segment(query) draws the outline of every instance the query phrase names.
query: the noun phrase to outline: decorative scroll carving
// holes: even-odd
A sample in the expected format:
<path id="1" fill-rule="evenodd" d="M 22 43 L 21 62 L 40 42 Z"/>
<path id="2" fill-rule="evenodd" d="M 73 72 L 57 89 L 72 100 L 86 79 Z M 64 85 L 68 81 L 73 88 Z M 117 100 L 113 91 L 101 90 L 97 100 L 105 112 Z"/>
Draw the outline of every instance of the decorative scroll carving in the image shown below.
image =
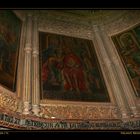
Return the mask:
<path id="1" fill-rule="evenodd" d="M 0 89 L 0 108 L 4 108 L 6 110 L 10 110 L 16 112 L 18 108 L 19 103 L 19 99 L 18 99 L 14 96 L 13 96 L 9 93 L 5 91 Z"/>
<path id="2" fill-rule="evenodd" d="M 87 120 L 91 119 L 89 120 L 104 119 L 113 119 L 118 118 L 118 113 L 115 107 L 109 106 L 100 106 L 102 105 L 96 106 L 87 106 L 83 105 L 79 106 L 69 105 L 44 105 L 46 106 L 41 106 L 41 114 L 39 114 L 43 117 L 50 118 L 67 119 L 82 119 Z"/>

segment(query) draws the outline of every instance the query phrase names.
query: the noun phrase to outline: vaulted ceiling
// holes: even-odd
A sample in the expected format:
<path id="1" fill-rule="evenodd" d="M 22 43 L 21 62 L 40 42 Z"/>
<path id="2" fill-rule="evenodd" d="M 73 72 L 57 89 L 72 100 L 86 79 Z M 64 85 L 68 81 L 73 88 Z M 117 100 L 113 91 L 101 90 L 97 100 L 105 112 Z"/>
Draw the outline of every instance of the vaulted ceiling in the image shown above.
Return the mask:
<path id="1" fill-rule="evenodd" d="M 119 17 L 125 13 L 126 12 L 128 12 L 128 10 L 103 10 L 97 9 L 81 10 L 82 9 L 70 10 L 65 9 L 57 10 L 51 10 L 47 9 L 45 10 L 15 10 L 17 14 L 21 17 L 27 13 L 33 13 L 41 19 L 54 19 L 66 21 L 70 22 L 74 21 L 76 24 L 76 20 L 80 25 L 80 23 L 83 24 L 87 23 L 91 21 L 98 22 L 106 22 L 104 21 L 115 19 Z"/>

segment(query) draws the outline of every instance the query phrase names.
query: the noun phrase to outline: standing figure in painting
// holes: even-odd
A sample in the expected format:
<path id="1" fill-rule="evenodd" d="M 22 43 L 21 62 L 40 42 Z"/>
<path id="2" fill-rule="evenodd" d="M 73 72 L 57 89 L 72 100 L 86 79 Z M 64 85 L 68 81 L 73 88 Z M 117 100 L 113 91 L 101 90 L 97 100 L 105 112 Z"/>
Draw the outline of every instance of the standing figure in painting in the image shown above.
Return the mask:
<path id="1" fill-rule="evenodd" d="M 126 38 L 122 38 L 122 45 L 125 47 L 121 48 L 122 55 L 123 53 L 123 58 L 126 64 L 126 67 L 135 86 L 137 93 L 140 94 L 140 69 L 139 71 L 140 63 L 140 49 L 138 43 L 136 39 L 129 35 L 129 36 L 124 37 Z"/>
<path id="2" fill-rule="evenodd" d="M 42 70 L 42 77 L 43 83 L 46 83 L 52 86 L 61 86 L 62 82 L 62 80 L 61 71 L 63 66 L 62 62 L 63 62 L 62 50 L 61 48 L 57 48 L 54 50 L 54 54 L 48 57 L 48 58 L 43 65 Z"/>
<path id="3" fill-rule="evenodd" d="M 63 54 L 62 49 L 60 45 L 60 41 L 58 37 L 55 37 L 51 38 L 47 36 L 47 45 L 46 43 L 47 48 L 45 49 L 43 53 L 44 57 L 42 68 L 42 77 L 44 88 L 48 90 L 50 89 L 57 90 L 61 88 L 62 84 L 61 72 L 62 66 L 63 56 L 62 56 Z"/>
<path id="4" fill-rule="evenodd" d="M 2 25 L 1 23 L 0 28 L 0 50 L 1 48 L 0 57 L 0 69 L 2 69 L 6 72 L 11 75 L 13 74 L 13 70 L 14 68 L 12 66 L 12 57 L 15 50 L 16 37 L 14 33 L 12 32 L 14 31 L 11 31 L 10 25 L 6 24 Z"/>
<path id="5" fill-rule="evenodd" d="M 75 55 L 69 47 L 64 47 L 64 51 L 65 55 L 63 61 L 63 68 L 64 84 L 64 89 L 67 91 L 75 91 L 79 92 L 81 91 L 85 91 L 87 90 L 86 83 L 83 71 L 83 69 L 81 61 L 79 57 Z"/>
<path id="6" fill-rule="evenodd" d="M 54 53 L 55 55 L 52 62 L 50 66 L 53 67 L 51 69 L 55 78 L 56 83 L 55 81 L 55 83 L 59 85 L 62 83 L 62 74 L 61 76 L 62 71 L 61 73 L 63 66 L 63 54 L 62 49 L 63 48 L 59 47 L 55 49 Z"/>
<path id="7" fill-rule="evenodd" d="M 92 87 L 94 87 L 94 89 L 100 89 L 101 88 L 100 83 L 99 75 L 95 67 L 92 63 L 90 59 L 90 58 L 87 53 L 84 53 L 87 51 L 85 51 L 81 53 L 81 57 L 84 63 L 85 72 L 87 73 L 85 73 L 89 89 Z"/>
<path id="8" fill-rule="evenodd" d="M 138 66 L 134 64 L 127 64 L 127 69 L 131 77 L 133 82 L 134 82 L 136 89 L 139 95 L 140 93 L 140 71 L 139 66 Z"/>

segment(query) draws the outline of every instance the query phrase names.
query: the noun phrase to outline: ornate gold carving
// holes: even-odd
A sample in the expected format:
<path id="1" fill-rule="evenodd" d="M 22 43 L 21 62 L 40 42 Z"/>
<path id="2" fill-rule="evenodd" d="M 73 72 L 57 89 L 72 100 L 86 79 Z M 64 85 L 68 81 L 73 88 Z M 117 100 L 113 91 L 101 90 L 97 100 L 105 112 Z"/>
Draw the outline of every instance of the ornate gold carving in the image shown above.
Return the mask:
<path id="1" fill-rule="evenodd" d="M 17 111 L 18 106 L 19 102 L 19 101 L 20 100 L 15 97 L 10 94 L 12 93 L 9 93 L 0 89 L 0 108 L 5 108 L 6 110 Z"/>
<path id="2" fill-rule="evenodd" d="M 116 109 L 114 108 L 116 107 L 106 106 L 100 106 L 102 105 L 96 106 L 87 106 L 83 105 L 79 106 L 67 105 L 66 106 L 60 105 L 44 105 L 46 106 L 41 106 L 41 111 L 40 115 L 43 117 L 48 118 L 67 119 L 77 119 L 88 120 L 105 119 L 114 119 L 118 118 L 118 114 Z"/>

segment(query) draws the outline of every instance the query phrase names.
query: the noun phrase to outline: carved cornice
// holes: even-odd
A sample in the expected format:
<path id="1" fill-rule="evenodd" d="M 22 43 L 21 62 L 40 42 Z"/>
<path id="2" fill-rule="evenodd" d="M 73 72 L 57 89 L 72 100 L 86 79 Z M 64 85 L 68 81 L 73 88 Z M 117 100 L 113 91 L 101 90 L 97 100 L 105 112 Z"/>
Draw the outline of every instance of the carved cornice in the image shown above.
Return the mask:
<path id="1" fill-rule="evenodd" d="M 137 24 L 140 23 L 140 10 L 129 10 L 124 13 L 126 14 L 124 14 L 118 18 L 113 20 L 113 21 L 109 23 L 104 26 L 107 32 L 107 34 L 112 35 L 117 34 L 131 28 L 132 27 Z"/>
<path id="2" fill-rule="evenodd" d="M 92 33 L 90 29 L 90 27 L 80 26 L 76 24 L 73 24 L 65 22 L 53 20 L 54 21 L 50 20 L 48 20 L 43 22 L 39 22 L 39 30 L 41 31 L 54 33 L 59 34 L 71 36 L 75 37 L 79 36 L 77 37 L 88 39 L 88 38 L 92 39 Z"/>
<path id="3" fill-rule="evenodd" d="M 92 14 L 91 14 L 84 16 L 78 16 L 74 14 L 71 14 L 67 12 L 64 12 L 60 10 L 14 10 L 14 11 L 20 18 L 24 18 L 26 14 L 27 15 L 30 14 L 35 16 L 38 20 L 39 25 L 38 26 L 39 30 L 42 31 L 56 33 L 72 36 L 84 38 L 91 39 L 93 38 L 92 32 L 91 21 L 93 25 L 104 25 L 108 34 L 112 34 L 123 30 L 139 22 L 140 20 L 140 11 L 138 10 L 98 10 Z M 85 12 L 87 11 L 89 10 L 85 10 Z"/>

